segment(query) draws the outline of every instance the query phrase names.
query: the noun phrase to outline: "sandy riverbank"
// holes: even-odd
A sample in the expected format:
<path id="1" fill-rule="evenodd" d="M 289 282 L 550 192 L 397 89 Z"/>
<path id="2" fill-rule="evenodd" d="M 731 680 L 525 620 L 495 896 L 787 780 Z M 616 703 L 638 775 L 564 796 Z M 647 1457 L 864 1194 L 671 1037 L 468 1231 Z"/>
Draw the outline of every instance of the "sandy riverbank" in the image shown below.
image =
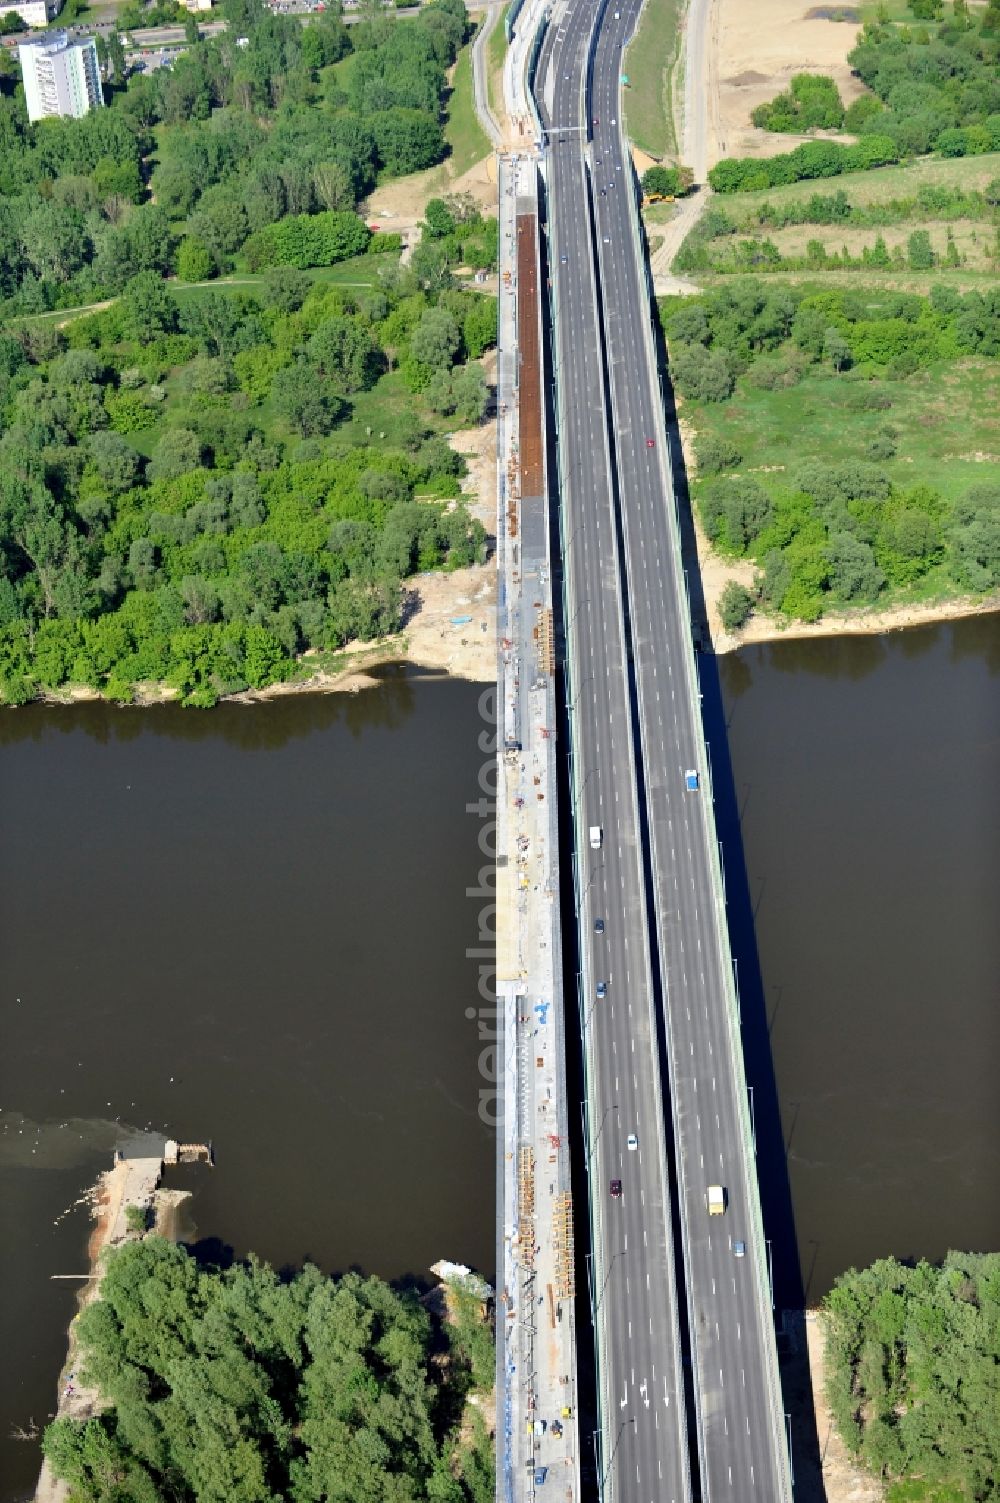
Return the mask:
<path id="1" fill-rule="evenodd" d="M 119 1246 L 135 1234 L 128 1229 L 128 1212 L 132 1206 L 151 1207 L 156 1231 L 163 1236 L 173 1236 L 178 1222 L 179 1206 L 190 1192 L 159 1189 L 162 1161 L 156 1158 L 117 1159 L 112 1168 L 99 1176 L 89 1196 L 94 1224 L 88 1243 L 90 1278 L 83 1284 L 76 1313 L 69 1329 L 67 1358 L 59 1378 L 56 1417 L 82 1422 L 99 1413 L 104 1406 L 99 1392 L 83 1383 L 79 1374 L 80 1356 L 77 1338 L 77 1320 L 86 1307 L 99 1297 L 103 1255 L 108 1249 Z M 47 1463 L 43 1465 L 35 1495 L 35 1503 L 66 1503 L 68 1487 L 53 1477 Z"/>
<path id="2" fill-rule="evenodd" d="M 705 607 L 713 650 L 720 655 L 754 644 L 776 640 L 888 633 L 966 617 L 1000 611 L 1000 591 L 987 597 L 961 596 L 933 603 L 859 608 L 854 610 L 828 613 L 815 623 L 788 620 L 775 614 L 756 611 L 745 626 L 736 633 L 727 633 L 722 626 L 718 602 L 729 581 L 735 581 L 747 588 L 752 587 L 758 566 L 749 561 L 735 561 L 723 558 L 715 551 L 696 522 L 699 568 Z"/>

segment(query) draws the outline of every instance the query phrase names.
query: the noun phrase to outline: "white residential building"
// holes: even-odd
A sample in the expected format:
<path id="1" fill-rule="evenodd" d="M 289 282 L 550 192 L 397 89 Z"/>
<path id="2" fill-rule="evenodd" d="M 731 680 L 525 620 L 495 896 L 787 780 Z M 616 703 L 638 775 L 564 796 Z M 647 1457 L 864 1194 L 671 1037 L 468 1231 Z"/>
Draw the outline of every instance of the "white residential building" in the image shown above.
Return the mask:
<path id="1" fill-rule="evenodd" d="M 189 11 L 208 11 L 212 9 L 212 0 L 180 0 L 180 4 Z"/>
<path id="2" fill-rule="evenodd" d="M 63 0 L 0 0 L 0 18 L 12 13 L 18 17 L 30 28 L 43 27 L 57 16 Z"/>
<path id="3" fill-rule="evenodd" d="M 51 116 L 81 117 L 93 109 L 104 105 L 96 43 L 92 37 L 71 43 L 66 31 L 58 31 L 42 39 L 20 45 L 18 51 L 28 116 L 32 122 Z"/>

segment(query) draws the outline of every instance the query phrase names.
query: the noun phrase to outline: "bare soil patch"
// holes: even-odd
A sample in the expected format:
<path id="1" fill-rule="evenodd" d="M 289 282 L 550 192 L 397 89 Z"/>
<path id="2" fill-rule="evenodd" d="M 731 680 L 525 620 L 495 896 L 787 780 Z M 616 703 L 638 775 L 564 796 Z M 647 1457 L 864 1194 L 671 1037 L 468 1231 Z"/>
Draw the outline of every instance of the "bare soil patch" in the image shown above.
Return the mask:
<path id="1" fill-rule="evenodd" d="M 880 1482 L 856 1464 L 837 1432 L 826 1398 L 826 1380 L 823 1317 L 821 1311 L 806 1311 L 805 1321 L 809 1368 L 814 1402 L 821 1463 L 823 1495 L 828 1503 L 882 1503 L 884 1491 Z"/>
<path id="2" fill-rule="evenodd" d="M 718 0 L 719 156 L 770 156 L 790 149 L 803 138 L 756 130 L 749 119 L 754 108 L 787 88 L 794 73 L 815 72 L 833 78 L 847 104 L 864 91 L 845 60 L 857 36 L 857 25 L 827 18 L 842 7 L 806 7 L 798 0 Z"/>
<path id="3" fill-rule="evenodd" d="M 462 174 L 455 174 L 447 161 L 425 171 L 390 181 L 375 190 L 358 210 L 368 223 L 377 223 L 384 232 L 402 234 L 405 249 L 419 241 L 419 226 L 430 198 L 454 194 L 469 193 L 481 209 L 496 213 L 497 206 L 497 175 L 495 157 L 491 154 Z"/>

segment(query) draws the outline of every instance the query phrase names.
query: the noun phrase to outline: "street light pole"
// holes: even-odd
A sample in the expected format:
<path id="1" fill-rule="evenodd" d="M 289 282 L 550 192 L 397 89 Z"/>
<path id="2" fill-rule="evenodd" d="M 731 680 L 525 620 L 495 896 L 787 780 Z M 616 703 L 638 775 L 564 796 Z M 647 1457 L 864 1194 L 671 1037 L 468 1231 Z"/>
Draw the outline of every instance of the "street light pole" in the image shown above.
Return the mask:
<path id="1" fill-rule="evenodd" d="M 593 1143 L 588 1145 L 587 1163 L 589 1167 L 590 1162 L 596 1149 L 597 1144 L 608 1116 L 611 1110 L 618 1110 L 618 1104 L 609 1104 L 606 1108 Z"/>
<path id="2" fill-rule="evenodd" d="M 625 1256 L 625 1252 L 616 1251 L 612 1256 L 601 1291 L 593 1310 L 593 1314 L 595 1319 L 600 1309 L 610 1278 L 616 1260 Z"/>
<path id="3" fill-rule="evenodd" d="M 611 1470 L 624 1429 L 629 1424 L 634 1425 L 635 1421 L 634 1417 L 630 1417 L 621 1421 L 612 1452 L 608 1462 L 607 1468 L 600 1480 L 600 1489 L 602 1499 L 604 1494 L 604 1485 Z"/>

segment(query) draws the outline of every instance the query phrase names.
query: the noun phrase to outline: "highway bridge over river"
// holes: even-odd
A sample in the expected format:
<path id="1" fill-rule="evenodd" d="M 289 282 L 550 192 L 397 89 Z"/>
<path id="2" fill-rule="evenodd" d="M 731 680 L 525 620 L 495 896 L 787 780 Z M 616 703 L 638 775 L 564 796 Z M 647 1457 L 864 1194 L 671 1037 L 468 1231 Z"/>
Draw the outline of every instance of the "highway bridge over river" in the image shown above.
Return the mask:
<path id="1" fill-rule="evenodd" d="M 530 0 L 511 15 L 524 98 L 507 101 L 509 117 L 534 120 L 535 145 L 500 173 L 512 220 L 501 240 L 501 406 L 528 432 L 548 381 L 554 392 L 548 487 L 534 469 L 523 540 L 534 552 L 530 608 L 517 545 L 521 473 L 516 445 L 501 460 L 501 596 L 507 607 L 501 656 L 500 865 L 505 867 L 525 765 L 538 765 L 538 735 L 546 739 L 544 797 L 552 799 L 555 653 L 538 649 L 538 615 L 561 605 L 571 773 L 563 826 L 571 830 L 579 976 L 577 1004 L 585 1074 L 584 1142 L 590 1210 L 576 1209 L 577 1236 L 589 1225 L 589 1289 L 596 1348 L 598 1427 L 593 1471 L 604 1503 L 784 1503 L 791 1487 L 769 1277 L 708 756 L 652 322 L 654 310 L 638 213 L 638 189 L 621 119 L 622 53 L 637 24 L 641 0 L 559 0 L 546 10 Z M 520 1037 L 533 1009 L 513 1004 L 540 984 L 509 935 L 498 960 L 498 991 L 506 996 L 507 1130 L 501 1156 L 501 1257 L 506 1321 L 499 1321 L 498 1498 L 578 1497 L 581 1439 L 572 1405 L 554 1445 L 542 1395 L 577 1369 L 576 1331 L 569 1318 L 548 1353 L 517 1335 L 527 1302 L 517 1164 L 541 1142 L 523 1110 L 526 1076 L 542 1066 Z M 559 953 L 558 853 L 549 849 L 546 875 L 513 931 L 548 925 L 551 953 Z M 552 370 L 540 375 L 533 289 L 530 327 L 511 313 L 526 282 L 547 289 Z M 553 1233 L 533 1204 L 533 1261 L 553 1260 Z M 548 1000 L 565 1039 L 562 988 L 550 974 Z M 555 1074 L 559 1123 L 567 1121 L 565 1066 Z M 725 1213 L 709 1215 L 708 1186 L 725 1187 Z M 537 713 L 522 710 L 526 676 L 540 696 Z M 550 522 L 549 540 L 538 531 L 540 489 Z"/>

